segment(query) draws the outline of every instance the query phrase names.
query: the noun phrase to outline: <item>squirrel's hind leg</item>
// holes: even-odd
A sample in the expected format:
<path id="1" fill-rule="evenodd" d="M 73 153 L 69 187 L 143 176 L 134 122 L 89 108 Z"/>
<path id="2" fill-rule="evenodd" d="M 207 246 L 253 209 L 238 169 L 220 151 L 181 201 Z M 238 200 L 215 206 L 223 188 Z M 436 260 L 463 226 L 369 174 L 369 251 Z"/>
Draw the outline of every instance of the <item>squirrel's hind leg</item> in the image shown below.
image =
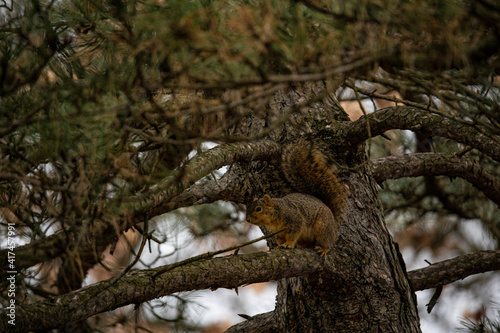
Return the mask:
<path id="1" fill-rule="evenodd" d="M 315 249 L 320 255 L 323 259 L 326 259 L 326 254 L 331 250 L 328 248 L 324 248 L 320 246 L 316 246 Z"/>
<path id="2" fill-rule="evenodd" d="M 315 231 L 316 250 L 322 258 L 326 258 L 326 255 L 333 246 L 336 240 L 338 232 L 338 226 L 335 222 L 335 220 L 330 210 L 322 212 L 322 217 L 317 218 L 316 224 L 314 229 Z"/>

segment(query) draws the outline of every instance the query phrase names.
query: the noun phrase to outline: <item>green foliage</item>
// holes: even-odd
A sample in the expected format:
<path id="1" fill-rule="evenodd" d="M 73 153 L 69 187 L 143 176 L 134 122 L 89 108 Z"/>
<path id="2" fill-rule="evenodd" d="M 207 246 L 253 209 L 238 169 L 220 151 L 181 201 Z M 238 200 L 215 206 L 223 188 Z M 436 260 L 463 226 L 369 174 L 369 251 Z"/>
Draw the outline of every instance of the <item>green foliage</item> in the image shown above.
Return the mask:
<path id="1" fill-rule="evenodd" d="M 472 333 L 500 333 L 500 309 L 497 309 L 496 317 L 494 318 L 482 317 L 479 321 L 475 321 L 468 319 L 463 320 L 461 323 L 463 327 L 459 330 Z"/>

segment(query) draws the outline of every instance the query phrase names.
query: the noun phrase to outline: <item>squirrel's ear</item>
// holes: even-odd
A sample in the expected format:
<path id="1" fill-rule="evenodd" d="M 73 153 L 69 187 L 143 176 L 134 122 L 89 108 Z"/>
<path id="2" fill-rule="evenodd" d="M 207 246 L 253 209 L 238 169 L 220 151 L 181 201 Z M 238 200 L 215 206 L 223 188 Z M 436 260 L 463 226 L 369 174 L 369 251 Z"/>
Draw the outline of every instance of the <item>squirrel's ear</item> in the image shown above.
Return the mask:
<path id="1" fill-rule="evenodd" d="M 274 206 L 274 202 L 272 200 L 269 195 L 265 194 L 263 199 L 264 199 L 265 204 L 270 207 L 273 207 Z"/>

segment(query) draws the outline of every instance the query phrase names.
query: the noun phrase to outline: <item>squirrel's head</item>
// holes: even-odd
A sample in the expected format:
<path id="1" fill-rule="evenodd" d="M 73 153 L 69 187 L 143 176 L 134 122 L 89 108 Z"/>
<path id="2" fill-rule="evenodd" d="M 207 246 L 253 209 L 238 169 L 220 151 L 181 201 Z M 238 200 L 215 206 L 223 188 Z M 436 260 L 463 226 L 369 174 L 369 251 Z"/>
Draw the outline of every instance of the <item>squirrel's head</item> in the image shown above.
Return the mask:
<path id="1" fill-rule="evenodd" d="M 246 217 L 247 222 L 255 225 L 260 226 L 270 225 L 274 212 L 274 203 L 267 193 L 262 199 L 255 198 L 253 202 L 247 206 Z"/>

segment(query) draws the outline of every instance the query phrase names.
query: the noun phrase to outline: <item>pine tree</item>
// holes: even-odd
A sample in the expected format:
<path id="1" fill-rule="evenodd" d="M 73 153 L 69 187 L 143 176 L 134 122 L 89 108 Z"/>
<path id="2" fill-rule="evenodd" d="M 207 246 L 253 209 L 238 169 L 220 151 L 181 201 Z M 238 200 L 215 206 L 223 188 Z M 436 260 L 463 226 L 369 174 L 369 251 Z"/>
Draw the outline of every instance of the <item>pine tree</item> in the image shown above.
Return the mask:
<path id="1" fill-rule="evenodd" d="M 229 328 L 229 332 L 357 332 L 376 329 L 385 332 L 421 332 L 415 291 L 441 287 L 468 276 L 500 269 L 500 250 L 479 250 L 409 272 L 388 227 L 409 235 L 416 224 L 428 218 L 447 228 L 442 237 L 452 234 L 467 219 L 476 219 L 497 244 L 500 238 L 500 180 L 498 176 L 500 156 L 499 70 L 500 8 L 494 0 L 421 2 L 413 1 L 230 1 L 55 1 L 21 0 L 2 4 L 0 20 L 0 219 L 3 236 L 0 271 L 9 278 L 2 281 L 1 331 L 51 330 L 77 331 L 105 330 L 109 324 L 94 316 L 134 303 L 138 315 L 152 299 L 185 291 L 237 287 L 256 282 L 279 281 L 276 309 Z M 325 153 L 349 192 L 348 205 L 337 244 L 324 262 L 312 249 L 277 249 L 219 257 L 214 252 L 166 265 L 159 259 L 146 268 L 136 265 L 153 244 L 166 242 L 158 230 L 176 231 L 163 213 L 181 214 L 197 239 L 234 231 L 242 206 L 229 206 L 217 201 L 245 204 L 264 193 L 279 197 L 292 191 L 279 174 L 279 154 L 283 146 L 300 137 L 310 140 Z M 82 287 L 92 270 L 105 265 L 110 279 Z M 190 325 L 181 314 L 186 301 L 179 297 L 178 319 L 161 325 Z M 444 243 L 428 239 L 412 245 L 442 248 Z M 358 104 L 361 115 L 345 112 L 350 101 Z M 115 267 L 107 267 L 103 255 L 118 257 Z M 136 315 L 135 327 L 149 325 Z M 126 314 L 115 322 L 129 321 Z"/>

